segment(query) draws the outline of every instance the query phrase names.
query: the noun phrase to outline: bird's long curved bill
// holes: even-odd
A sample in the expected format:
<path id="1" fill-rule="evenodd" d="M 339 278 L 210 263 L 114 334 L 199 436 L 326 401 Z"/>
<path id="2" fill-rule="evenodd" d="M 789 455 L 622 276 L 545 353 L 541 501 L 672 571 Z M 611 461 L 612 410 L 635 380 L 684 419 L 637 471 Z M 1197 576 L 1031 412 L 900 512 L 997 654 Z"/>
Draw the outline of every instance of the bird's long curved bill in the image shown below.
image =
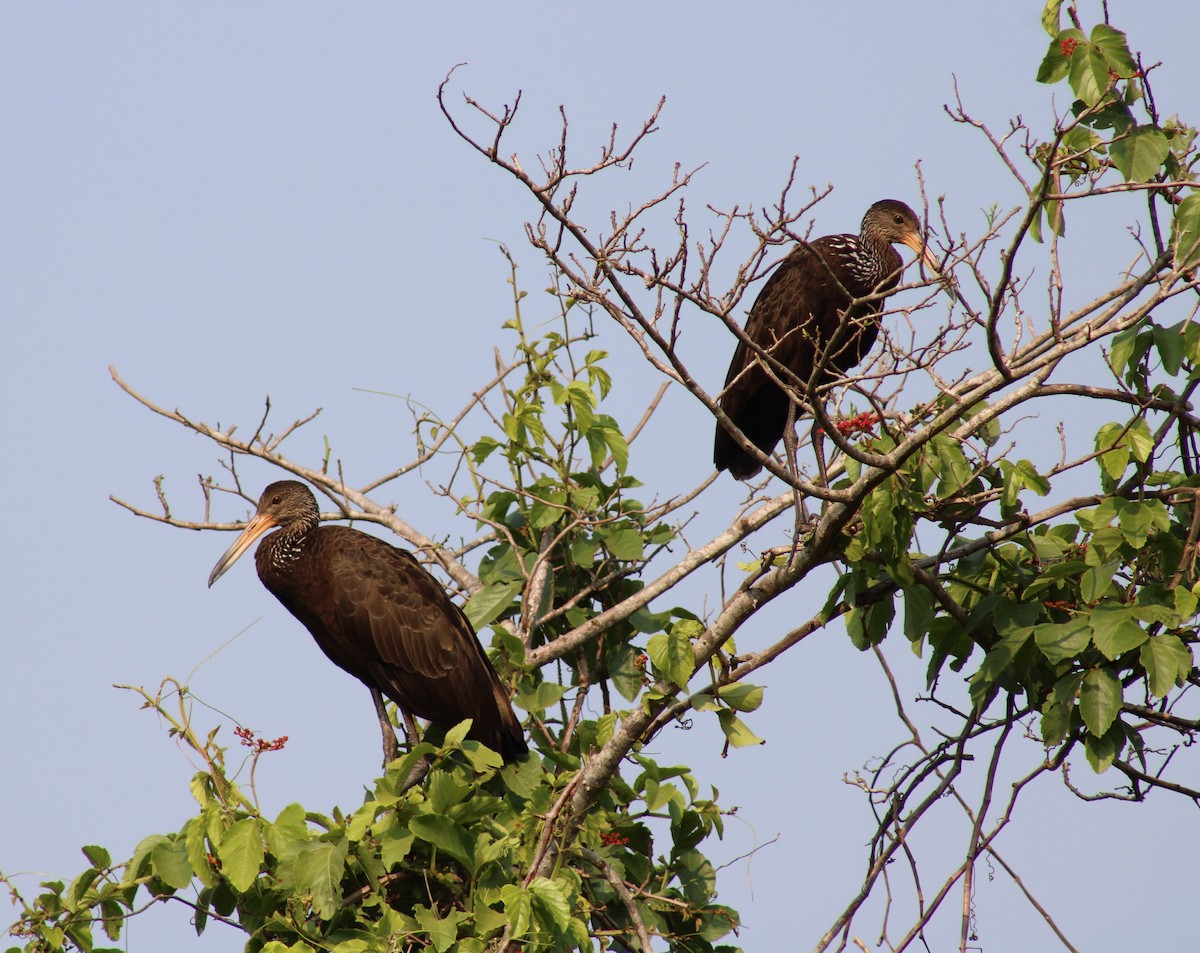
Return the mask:
<path id="1" fill-rule="evenodd" d="M 212 586 L 258 539 L 278 525 L 275 519 L 269 515 L 255 514 L 242 532 L 230 547 L 220 558 L 210 574 L 208 581 L 208 587 Z"/>
<path id="2" fill-rule="evenodd" d="M 910 248 L 919 256 L 926 267 L 936 276 L 942 276 L 937 259 L 932 250 L 919 234 L 913 233 L 903 238 L 903 243 Z"/>

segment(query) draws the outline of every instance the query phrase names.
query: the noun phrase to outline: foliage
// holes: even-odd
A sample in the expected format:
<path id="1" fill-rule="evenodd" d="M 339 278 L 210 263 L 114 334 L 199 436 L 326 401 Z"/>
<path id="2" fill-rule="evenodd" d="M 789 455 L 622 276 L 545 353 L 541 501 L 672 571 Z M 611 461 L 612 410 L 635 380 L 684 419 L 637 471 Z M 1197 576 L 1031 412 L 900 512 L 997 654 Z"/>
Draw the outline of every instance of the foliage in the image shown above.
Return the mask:
<path id="1" fill-rule="evenodd" d="M 248 950 L 273 952 L 330 949 L 345 953 L 427 946 L 437 950 L 478 950 L 501 933 L 530 951 L 588 946 L 590 930 L 617 937 L 633 931 L 632 915 L 655 934 L 676 936 L 684 949 L 705 949 L 736 924 L 736 914 L 711 902 L 713 872 L 694 846 L 721 821 L 713 803 L 695 798 L 696 786 L 685 769 L 661 769 L 649 763 L 632 785 L 623 785 L 585 822 L 572 857 L 550 877 L 519 878 L 545 846 L 543 829 L 530 820 L 550 814 L 568 775 L 551 782 L 537 758 L 501 768 L 499 756 L 472 741 L 463 741 L 466 725 L 448 733 L 441 746 L 423 742 L 390 767 L 356 811 L 325 816 L 291 803 L 273 820 L 263 817 L 224 772 L 224 752 L 211 737 L 202 742 L 178 720 L 179 732 L 208 763 L 190 785 L 201 810 L 176 833 L 145 837 L 127 862 L 115 865 L 104 847 L 83 849 L 91 865 L 70 884 L 50 883 L 25 914 L 23 930 L 35 938 L 30 948 L 100 950 L 93 933 L 96 918 L 109 941 L 119 940 L 124 917 L 133 914 L 142 892 L 163 901 L 194 887 L 195 928 L 202 933 L 212 920 L 235 924 L 249 935 Z M 669 815 L 674 844 L 670 860 L 653 858 L 654 839 L 646 819 Z M 424 785 L 403 787 L 408 772 L 423 755 L 434 760 Z M 657 885 L 639 906 L 626 905 L 626 880 Z M 165 715 L 164 697 L 147 697 L 147 703 Z M 680 778 L 685 790 L 663 781 Z"/>
<path id="2" fill-rule="evenodd" d="M 505 413 L 498 418 L 504 441 L 486 435 L 460 451 L 465 473 L 476 493 L 461 500 L 462 509 L 492 533 L 466 612 L 476 627 L 493 626 L 503 663 L 514 668 L 515 701 L 530 715 L 541 753 L 504 767 L 498 755 L 465 737 L 466 722 L 436 744 L 427 739 L 390 766 L 356 811 L 326 815 L 291 804 L 271 821 L 227 774 L 216 730 L 202 738 L 192 727 L 187 688 L 169 681 L 158 695 L 140 694 L 208 766 L 190 784 L 201 810 L 176 832 L 144 838 L 128 861 L 115 864 L 104 847 L 85 848 L 90 867 L 69 884 L 48 882 L 16 926 L 35 950 L 99 950 L 94 930 L 119 940 L 123 921 L 147 900 L 181 899 L 194 909 L 198 932 L 215 919 L 246 931 L 250 951 L 333 950 L 343 953 L 431 946 L 440 953 L 482 950 L 492 942 L 515 943 L 530 951 L 590 948 L 593 935 L 607 944 L 667 937 L 678 950 L 707 951 L 739 925 L 736 912 L 715 902 L 715 869 L 698 847 L 724 824 L 714 791 L 706 797 L 688 769 L 633 754 L 630 779 L 613 778 L 585 814 L 574 819 L 571 841 L 563 846 L 560 829 L 584 759 L 609 739 L 622 712 L 610 706 L 609 682 L 626 702 L 653 705 L 652 675 L 686 686 L 692 672 L 688 634 L 700 625 L 686 610 L 636 611 L 608 626 L 601 639 L 555 650 L 563 679 L 546 677 L 555 670 L 527 664 L 530 655 L 644 588 L 637 576 L 650 558 L 675 538 L 671 528 L 627 492 L 640 485 L 626 473 L 628 446 L 617 422 L 599 411 L 610 384 L 602 352 L 590 349 L 576 366 L 573 353 L 587 338 L 553 331 L 529 341 L 521 324 L 518 294 L 513 384 L 501 383 Z M 735 740 L 745 733 L 732 710 L 750 705 L 740 696 L 709 702 Z M 604 704 L 600 717 L 583 718 L 587 688 L 603 684 Z M 423 755 L 434 759 L 424 783 L 412 786 L 409 775 Z M 444 426 L 431 419 L 421 425 L 435 442 Z M 254 758 L 286 742 L 257 742 Z M 529 605 L 538 606 L 539 625 L 530 626 Z M 484 469 L 497 449 L 498 472 Z"/>
<path id="3" fill-rule="evenodd" d="M 215 918 L 246 931 L 250 950 L 498 949 L 712 949 L 738 926 L 737 913 L 716 902 L 714 867 L 701 848 L 722 829 L 723 809 L 687 767 L 659 764 L 643 746 L 669 723 L 695 715 L 720 729 L 727 749 L 760 743 L 750 717 L 765 695 L 748 677 L 840 618 L 853 645 L 877 658 L 893 687 L 902 738 L 857 783 L 875 814 L 861 885 L 815 945 L 846 947 L 866 902 L 883 891 L 881 935 L 897 950 L 921 937 L 953 889 L 969 911 L 976 860 L 985 855 L 1010 875 L 1067 949 L 1071 943 L 1001 855 L 998 844 L 1023 790 L 1053 776 L 1084 798 L 1141 801 L 1155 793 L 1200 798 L 1179 770 L 1200 722 L 1190 710 L 1199 599 L 1200 487 L 1192 396 L 1200 382 L 1200 332 L 1196 327 L 1200 226 L 1194 127 L 1159 114 L 1149 69 L 1108 19 L 1084 29 L 1077 4 L 1050 0 L 1041 19 L 1051 40 L 1036 79 L 1071 89 L 1072 108 L 1041 138 L 1018 122 L 1000 137 L 958 103 L 950 118 L 985 137 L 1025 200 L 964 228 L 942 201 L 936 209 L 943 241 L 944 272 L 901 288 L 905 313 L 949 305 L 927 340 L 888 334 L 881 354 L 825 404 L 798 393 L 817 418 L 806 439 L 834 445 L 823 479 L 764 458 L 768 475 L 724 529 L 700 544 L 684 538 L 680 513 L 710 487 L 711 477 L 661 502 L 633 476 L 634 443 L 668 386 L 682 390 L 720 421 L 720 406 L 689 368 L 684 321 L 713 321 L 740 336 L 744 296 L 816 201 L 790 208 L 791 180 L 767 209 L 702 210 L 699 225 L 685 201 L 692 177 L 676 169 L 660 191 L 596 228 L 575 217 L 581 192 L 598 176 L 622 174 L 640 143 L 657 129 L 657 111 L 621 146 L 615 132 L 591 167 L 567 164 L 568 129 L 543 161 L 522 163 L 501 143 L 517 119 L 516 106 L 490 111 L 468 97 L 461 116 L 441 93 L 446 119 L 470 149 L 525 187 L 536 211 L 527 235 L 553 271 L 551 331 L 530 335 L 512 261 L 514 355 L 455 417 L 417 410 L 418 459 L 358 489 L 283 455 L 282 438 L 236 437 L 154 404 L 117 379 L 141 404 L 225 450 L 235 493 L 238 457 L 255 456 L 310 481 L 354 518 L 386 525 L 422 551 L 462 593 L 470 621 L 493 634 L 493 655 L 527 717 L 536 754 L 507 768 L 456 727 L 392 764 L 357 810 L 321 815 L 294 804 L 269 821 L 226 774 L 217 735 L 195 736 L 184 706 L 171 725 L 206 761 L 192 788 L 202 809 L 175 834 L 149 836 L 123 864 L 97 846 L 84 849 L 90 867 L 70 884 L 48 882 L 17 924 L 32 950 L 93 949 L 95 929 L 117 940 L 123 920 L 151 898 L 194 905 L 198 930 Z M 1131 200 L 1129 263 L 1109 288 L 1075 288 L 1059 260 L 1073 206 L 1117 193 Z M 478 534 L 458 549 L 424 536 L 372 496 L 422 463 L 449 456 L 455 467 L 442 492 Z M 608 410 L 615 378 L 591 330 L 597 318 L 629 336 L 663 385 L 639 423 L 625 428 Z M 933 810 L 962 810 L 973 832 L 960 862 L 926 873 L 909 835 Z M 741 627 L 777 597 L 820 608 L 756 652 L 738 655 L 733 641 Z M 716 565 L 723 598 L 707 613 L 675 604 L 683 579 Z M 926 660 L 923 686 L 899 687 L 880 648 L 890 635 Z M 907 862 L 916 896 L 904 934 L 892 937 L 894 878 L 878 891 L 894 861 Z M 724 557 L 763 528 L 787 529 L 790 542 L 735 570 Z M 953 722 L 933 741 L 907 710 L 913 694 Z M 1050 462 L 1028 419 L 1061 420 L 1059 459 Z M 1085 792 L 1069 771 L 1081 759 L 1107 789 Z M 409 785 L 409 771 L 422 753 L 433 759 L 424 783 Z M 1001 758 L 1021 764 L 1001 797 Z M 734 269 L 724 265 L 740 239 L 752 246 Z M 957 360 L 967 346 L 980 356 L 970 373 Z M 1035 275 L 1045 280 L 1045 298 L 1025 295 Z M 970 913 L 961 913 L 961 950 L 968 946 Z M 775 497 L 759 493 L 773 477 L 786 487 Z M 1103 421 L 1092 436 L 1078 433 L 1083 420 Z M 165 507 L 158 521 L 188 527 Z M 163 694 L 146 701 L 165 714 Z"/>

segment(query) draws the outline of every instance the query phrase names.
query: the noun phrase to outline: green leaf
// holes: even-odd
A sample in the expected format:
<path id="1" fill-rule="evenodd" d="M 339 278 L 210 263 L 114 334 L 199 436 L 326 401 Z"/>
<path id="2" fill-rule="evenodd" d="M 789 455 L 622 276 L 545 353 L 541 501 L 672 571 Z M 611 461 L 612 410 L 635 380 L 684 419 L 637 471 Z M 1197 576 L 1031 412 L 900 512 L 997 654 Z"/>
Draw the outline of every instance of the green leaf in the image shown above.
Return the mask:
<path id="1" fill-rule="evenodd" d="M 505 884 L 501 889 L 500 893 L 512 939 L 518 939 L 529 933 L 532 925 L 532 903 L 530 893 L 517 884 Z"/>
<path id="2" fill-rule="evenodd" d="M 1148 424 L 1144 418 L 1139 417 L 1133 420 L 1129 426 L 1127 433 L 1127 438 L 1134 459 L 1139 462 L 1146 462 L 1150 457 L 1155 445 L 1155 441 Z M 1148 503 L 1136 503 L 1137 506 L 1152 507 L 1162 507 L 1158 501 L 1152 501 Z M 1134 505 L 1134 501 L 1127 505 L 1127 510 Z M 1182 335 L 1177 339 L 1182 341 Z"/>
<path id="3" fill-rule="evenodd" d="M 356 937 L 336 944 L 331 948 L 330 953 L 376 953 L 378 946 L 366 939 Z M 297 946 L 287 948 L 295 953 L 301 953 L 298 943 Z M 304 944 L 303 953 L 307 953 L 308 944 Z M 265 946 L 260 953 L 267 953 Z"/>
<path id="4" fill-rule="evenodd" d="M 155 846 L 150 855 L 155 875 L 165 883 L 176 889 L 183 889 L 192 882 L 192 869 L 187 856 L 186 838 L 178 838 L 173 841 L 164 841 Z"/>
<path id="5" fill-rule="evenodd" d="M 864 501 L 861 513 L 863 524 L 862 536 L 864 545 L 873 548 L 887 545 L 890 550 L 893 542 L 892 538 L 895 533 L 896 504 L 893 497 L 891 481 L 882 484 L 869 494 Z"/>
<path id="6" fill-rule="evenodd" d="M 722 686 L 718 693 L 720 698 L 728 705 L 737 711 L 748 712 L 756 710 L 762 703 L 764 692 L 763 687 L 741 682 Z"/>
<path id="7" fill-rule="evenodd" d="M 1090 627 L 1086 618 L 1076 618 L 1064 623 L 1046 623 L 1034 627 L 1034 639 L 1042 653 L 1051 663 L 1056 665 L 1074 657 L 1088 647 L 1091 637 Z"/>
<path id="8" fill-rule="evenodd" d="M 264 834 L 266 842 L 271 853 L 282 862 L 290 860 L 304 843 L 309 841 L 309 831 L 306 821 L 306 812 L 301 805 L 294 803 L 284 808 L 273 823 L 265 825 Z"/>
<path id="9" fill-rule="evenodd" d="M 574 426 L 581 433 L 585 433 L 591 428 L 593 419 L 595 396 L 582 381 L 571 381 L 564 388 L 552 381 L 551 388 L 556 391 L 555 402 L 560 405 L 566 403 L 572 411 L 575 419 Z"/>
<path id="10" fill-rule="evenodd" d="M 627 471 L 629 450 L 627 440 L 614 419 L 607 415 L 597 415 L 591 427 L 585 432 L 591 451 L 593 466 L 598 467 L 603 461 L 604 457 L 611 453 L 619 475 Z"/>
<path id="11" fill-rule="evenodd" d="M 554 525 L 564 516 L 567 497 L 564 490 L 557 488 L 541 488 L 539 492 L 543 498 L 535 501 L 530 508 L 528 514 L 529 524 L 532 528 L 540 530 Z"/>
<path id="12" fill-rule="evenodd" d="M 1007 512 L 1012 512 L 1019 502 L 1020 489 L 1027 488 L 1031 489 L 1040 496 L 1045 496 L 1050 490 L 1050 482 L 1038 472 L 1030 460 L 1023 459 L 1014 464 L 1007 460 L 1000 460 L 999 465 L 1003 482 L 1001 501 L 1002 508 Z"/>
<path id="13" fill-rule="evenodd" d="M 1096 168 L 1094 153 L 1096 149 L 1103 141 L 1099 135 L 1085 126 L 1080 125 L 1066 131 L 1062 139 L 1063 149 L 1070 154 L 1080 154 L 1093 153 L 1093 155 L 1082 155 L 1083 160 L 1088 163 L 1089 168 Z"/>
<path id="14" fill-rule="evenodd" d="M 407 858 L 415 838 L 411 831 L 394 829 L 385 834 L 381 841 L 380 859 L 384 866 L 389 869 Z"/>
<path id="15" fill-rule="evenodd" d="M 1170 150 L 1167 138 L 1159 129 L 1149 126 L 1141 126 L 1132 130 L 1123 138 L 1113 141 L 1109 147 L 1109 154 L 1114 164 L 1128 182 L 1147 182 L 1153 179 L 1160 170 Z"/>
<path id="16" fill-rule="evenodd" d="M 1065 235 L 1065 219 L 1062 200 L 1047 199 L 1044 202 L 1043 206 L 1047 223 L 1050 227 L 1052 232 L 1060 237 Z M 1061 194 L 1062 190 L 1061 181 L 1057 175 L 1052 175 L 1047 185 L 1048 194 Z M 1040 242 L 1040 238 L 1035 235 L 1035 240 Z M 1047 193 L 1039 191 L 1039 196 Z"/>
<path id="17" fill-rule="evenodd" d="M 1148 637 L 1146 632 L 1133 617 L 1127 606 L 1098 606 L 1091 616 L 1092 639 L 1095 645 L 1109 660 L 1113 660 L 1125 652 L 1142 644 Z"/>
<path id="18" fill-rule="evenodd" d="M 507 922 L 507 918 L 503 912 L 494 909 L 488 904 L 495 903 L 498 898 L 492 890 L 482 890 L 475 893 L 472 912 L 474 921 L 474 927 L 470 932 L 474 938 L 483 937 L 503 930 Z M 465 953 L 464 949 L 460 944 L 460 953 Z M 477 953 L 484 953 L 481 948 Z"/>
<path id="19" fill-rule="evenodd" d="M 880 643 L 886 635 L 895 613 L 895 603 L 890 597 L 861 607 L 856 606 L 847 614 L 845 623 L 847 633 L 855 647 L 864 651 L 872 646 Z"/>
<path id="20" fill-rule="evenodd" d="M 1059 33 L 1060 14 L 1060 10 L 1065 0 L 1047 0 L 1042 13 L 1041 18 L 1042 26 L 1051 37 L 1055 37 Z"/>
<path id="21" fill-rule="evenodd" d="M 323 920 L 331 919 L 341 907 L 341 895 L 340 884 L 348 851 L 348 842 L 344 837 L 335 842 L 317 841 L 306 844 L 297 852 L 293 862 L 296 891 L 311 898 L 314 913 Z"/>
<path id="22" fill-rule="evenodd" d="M 466 829 L 449 817 L 442 815 L 423 814 L 414 816 L 410 822 L 410 829 L 417 837 L 439 848 L 461 863 L 473 875 L 476 871 L 476 860 L 473 839 Z"/>
<path id="23" fill-rule="evenodd" d="M 541 915 L 541 920 L 551 922 L 559 934 L 567 930 L 570 920 L 570 906 L 559 883 L 544 877 L 537 877 L 530 883 L 528 888 L 532 898 L 534 911 Z"/>
<path id="24" fill-rule="evenodd" d="M 1042 714 L 1041 725 L 1041 734 L 1044 745 L 1054 746 L 1062 743 L 1066 738 L 1070 724 L 1070 713 L 1071 709 L 1064 705 L 1049 703 Z"/>
<path id="25" fill-rule="evenodd" d="M 1066 551 L 1066 544 L 1057 537 L 1033 535 L 1027 539 L 1038 559 L 1044 561 L 1051 561 L 1061 559 Z M 1049 568 L 1057 568 L 1065 564 L 1060 564 Z"/>
<path id="26" fill-rule="evenodd" d="M 1085 673 L 1081 672 L 1071 672 L 1059 679 L 1052 688 L 1050 698 L 1053 703 L 1060 704 L 1067 708 L 1073 708 L 1078 697 Z"/>
<path id="27" fill-rule="evenodd" d="M 446 750 L 455 750 L 461 748 L 473 721 L 472 719 L 466 719 L 450 727 L 443 736 L 442 747 Z"/>
<path id="28" fill-rule="evenodd" d="M 1125 438 L 1125 427 L 1117 423 L 1107 423 L 1098 430 L 1094 446 L 1099 453 L 1099 460 L 1102 470 L 1113 480 L 1119 479 L 1126 469 L 1130 456 L 1129 444 Z"/>
<path id="29" fill-rule="evenodd" d="M 1098 737 L 1104 735 L 1113 724 L 1122 702 L 1122 690 L 1120 682 L 1114 673 L 1107 669 L 1093 669 L 1086 674 L 1081 685 L 1079 700 L 1080 713 L 1089 732 Z"/>
<path id="30" fill-rule="evenodd" d="M 144 838 L 137 844 L 131 857 L 126 867 L 122 882 L 126 885 L 134 884 L 141 877 L 150 873 L 145 868 L 149 864 L 152 851 L 158 844 L 167 840 L 163 834 L 152 834 Z"/>
<path id="31" fill-rule="evenodd" d="M 1176 267 L 1181 270 L 1193 268 L 1200 263 L 1200 192 L 1193 192 L 1181 201 L 1176 210 L 1172 228 L 1172 243 Z"/>
<path id="32" fill-rule="evenodd" d="M 1172 376 L 1179 374 L 1185 355 L 1185 339 L 1178 327 L 1168 328 L 1153 326 L 1152 331 L 1154 342 L 1159 354 L 1163 369 L 1168 374 Z M 1143 462 L 1154 444 L 1144 419 L 1138 418 L 1136 424 L 1141 424 L 1144 431 L 1142 445 L 1145 449 L 1141 456 L 1138 456 L 1139 448 L 1135 446 L 1135 458 Z"/>
<path id="33" fill-rule="evenodd" d="M 672 625 L 669 631 L 652 636 L 647 642 L 647 652 L 656 671 L 662 678 L 681 688 L 685 688 L 695 669 L 695 661 L 690 639 L 703 631 L 703 626 L 691 620 L 683 620 Z"/>
<path id="34" fill-rule="evenodd" d="M 485 436 L 476 442 L 471 448 L 472 457 L 476 465 L 483 463 L 495 450 L 503 446 L 500 442 L 493 438 Z"/>
<path id="35" fill-rule="evenodd" d="M 1087 41 L 1082 31 L 1072 28 L 1055 34 L 1039 67 L 1036 80 L 1041 83 L 1050 84 L 1058 82 L 1068 75 L 1073 55 L 1080 54 Z M 1064 41 L 1068 41 L 1067 46 L 1075 45 L 1072 56 L 1068 56 L 1064 49 Z M 1057 9 L 1054 14 L 1057 23 Z"/>
<path id="36" fill-rule="evenodd" d="M 1121 332 L 1113 337 L 1109 352 L 1109 363 L 1114 373 L 1119 377 L 1123 377 L 1137 344 L 1138 327 L 1134 327 Z M 1198 221 L 1197 239 L 1200 239 L 1200 221 Z M 1197 204 L 1197 218 L 1200 219 L 1200 204 Z M 1180 219 L 1177 211 L 1176 222 Z"/>
<path id="37" fill-rule="evenodd" d="M 599 540 L 586 536 L 580 536 L 570 543 L 570 556 L 573 563 L 577 566 L 583 568 L 590 568 L 595 560 L 595 555 L 599 547 Z"/>
<path id="38" fill-rule="evenodd" d="M 235 889 L 244 893 L 258 876 L 265 854 L 263 839 L 258 820 L 254 818 L 245 818 L 236 822 L 225 831 L 217 851 L 223 872 Z"/>
<path id="39" fill-rule="evenodd" d="M 925 586 L 914 586 L 904 590 L 904 618 L 903 623 L 904 635 L 910 642 L 918 643 L 928 632 L 934 616 L 933 594 Z"/>
<path id="40" fill-rule="evenodd" d="M 194 874 L 207 887 L 213 886 L 218 880 L 208 856 L 208 846 L 205 834 L 205 812 L 213 808 L 207 808 L 199 816 L 191 818 L 185 825 L 180 835 L 185 844 L 189 864 Z"/>
<path id="41" fill-rule="evenodd" d="M 1163 697 L 1177 684 L 1183 680 L 1191 669 L 1193 662 L 1190 649 L 1176 635 L 1165 633 L 1148 638 L 1140 653 L 1140 659 L 1147 672 L 1151 694 L 1157 697 Z"/>
<path id="42" fill-rule="evenodd" d="M 1157 509 L 1162 505 L 1155 501 L 1152 505 L 1138 501 L 1123 501 L 1118 516 L 1118 525 L 1126 541 L 1135 549 L 1142 549 L 1146 543 L 1149 533 L 1156 523 Z"/>
<path id="43" fill-rule="evenodd" d="M 1126 79 L 1138 72 L 1137 64 L 1128 46 L 1126 34 L 1104 23 L 1098 23 L 1093 27 L 1090 37 L 1090 43 L 1105 59 L 1110 69 Z"/>
<path id="44" fill-rule="evenodd" d="M 730 744 L 734 747 L 743 747 L 763 744 L 764 740 L 755 734 L 729 709 L 722 709 L 717 713 L 721 728 Z"/>
<path id="45" fill-rule="evenodd" d="M 413 914 L 419 926 L 428 933 L 430 943 L 437 953 L 445 953 L 453 946 L 458 935 L 459 924 L 471 916 L 464 911 L 449 909 L 444 917 L 439 916 L 437 911 L 424 906 L 418 906 L 413 909 Z"/>
<path id="46" fill-rule="evenodd" d="M 1174 607 L 1181 619 L 1189 619 L 1195 614 L 1199 600 L 1193 592 L 1178 585 L 1172 590 Z"/>
<path id="47" fill-rule="evenodd" d="M 83 846 L 82 851 L 91 865 L 102 871 L 111 868 L 111 856 L 108 850 L 101 846 L 93 845 Z"/>
<path id="48" fill-rule="evenodd" d="M 1120 561 L 1110 561 L 1098 566 L 1094 566 L 1085 571 L 1080 578 L 1080 593 L 1084 603 L 1093 604 L 1100 600 L 1111 587 L 1113 577 L 1120 564 Z"/>
<path id="49" fill-rule="evenodd" d="M 973 475 L 973 470 L 958 442 L 947 438 L 936 439 L 934 444 L 939 466 L 939 477 L 942 484 L 940 490 L 945 496 L 958 491 L 970 481 Z"/>
<path id="50" fill-rule="evenodd" d="M 1136 127 L 1137 123 L 1133 113 L 1123 99 L 1110 97 L 1107 103 L 1097 111 L 1090 112 L 1087 121 L 1091 127 L 1096 129 L 1111 130 L 1112 137 L 1119 136 Z M 1081 102 L 1073 108 L 1077 116 L 1087 107 Z"/>
<path id="51" fill-rule="evenodd" d="M 546 681 L 540 681 L 532 691 L 523 686 L 519 690 L 518 695 L 514 700 L 524 710 L 540 714 L 552 706 L 557 704 L 569 689 L 568 687 L 557 683 Z"/>
<path id="52" fill-rule="evenodd" d="M 426 785 L 426 794 L 431 808 L 438 814 L 445 814 L 453 806 L 463 801 L 471 791 L 471 787 L 461 777 L 453 771 L 438 769 L 430 772 Z"/>
<path id="53" fill-rule="evenodd" d="M 1107 93 L 1112 83 L 1109 74 L 1108 64 L 1103 55 L 1089 44 L 1080 44 L 1070 57 L 1067 65 L 1069 82 L 1074 93 L 1086 106 L 1098 105 Z"/>
<path id="54" fill-rule="evenodd" d="M 604 542 L 607 548 L 614 558 L 626 561 L 634 561 L 642 559 L 644 550 L 644 541 L 641 531 L 635 527 L 623 526 L 611 531 L 604 535 Z"/>
<path id="55" fill-rule="evenodd" d="M 522 587 L 520 582 L 505 582 L 486 586 L 472 595 L 464 606 L 463 611 L 471 625 L 477 630 L 492 622 L 513 604 Z"/>
<path id="56" fill-rule="evenodd" d="M 608 672 L 614 686 L 624 699 L 631 702 L 637 698 L 646 680 L 641 651 L 627 642 L 611 647 L 606 654 Z M 640 660 L 643 664 L 639 667 Z"/>
<path id="57" fill-rule="evenodd" d="M 1090 734 L 1084 738 L 1085 754 L 1090 765 L 1097 774 L 1103 773 L 1110 767 L 1124 745 L 1126 738 L 1124 729 L 1120 722 L 1116 722 L 1101 736 Z"/>
<path id="58" fill-rule="evenodd" d="M 1036 243 L 1041 244 L 1044 242 L 1042 231 L 1042 220 L 1045 215 L 1047 203 L 1041 201 L 1043 190 L 1039 188 L 1035 194 L 1038 203 L 1033 210 L 1033 216 L 1030 221 L 1029 230 L 1029 235 Z"/>

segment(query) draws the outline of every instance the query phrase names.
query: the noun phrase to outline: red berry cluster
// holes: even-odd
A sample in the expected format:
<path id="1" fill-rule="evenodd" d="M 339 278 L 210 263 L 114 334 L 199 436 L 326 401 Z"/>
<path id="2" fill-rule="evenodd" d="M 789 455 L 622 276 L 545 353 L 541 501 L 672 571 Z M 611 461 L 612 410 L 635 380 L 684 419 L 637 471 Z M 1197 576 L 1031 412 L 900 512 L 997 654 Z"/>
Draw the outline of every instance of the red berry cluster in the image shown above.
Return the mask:
<path id="1" fill-rule="evenodd" d="M 857 433 L 870 433 L 875 424 L 879 422 L 880 416 L 871 412 L 864 412 L 853 417 L 841 419 L 836 422 L 837 429 L 843 436 L 847 437 Z"/>
<path id="2" fill-rule="evenodd" d="M 617 832 L 611 831 L 601 833 L 601 842 L 606 846 L 623 846 L 629 843 L 629 838 Z"/>
<path id="3" fill-rule="evenodd" d="M 649 660 L 647 653 L 640 653 L 633 661 L 634 667 L 644 671 Z"/>
<path id="4" fill-rule="evenodd" d="M 1064 56 L 1071 57 L 1078 45 L 1078 40 L 1072 37 L 1068 37 L 1061 41 L 1061 49 Z"/>
<path id="5" fill-rule="evenodd" d="M 254 732 L 250 729 L 239 726 L 233 730 L 244 746 L 253 748 L 258 752 L 283 750 L 289 737 L 285 735 L 271 741 L 263 738 L 256 738 Z"/>

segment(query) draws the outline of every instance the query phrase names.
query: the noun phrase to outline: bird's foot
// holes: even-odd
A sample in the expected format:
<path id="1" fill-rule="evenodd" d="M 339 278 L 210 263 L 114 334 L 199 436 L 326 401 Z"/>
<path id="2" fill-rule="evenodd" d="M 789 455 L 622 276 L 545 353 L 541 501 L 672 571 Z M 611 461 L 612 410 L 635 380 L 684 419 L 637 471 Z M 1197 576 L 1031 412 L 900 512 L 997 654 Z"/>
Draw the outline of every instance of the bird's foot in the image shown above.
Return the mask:
<path id="1" fill-rule="evenodd" d="M 410 770 L 400 789 L 401 794 L 418 785 L 424 780 L 430 769 L 432 764 L 431 758 L 427 755 L 419 758 Z"/>

